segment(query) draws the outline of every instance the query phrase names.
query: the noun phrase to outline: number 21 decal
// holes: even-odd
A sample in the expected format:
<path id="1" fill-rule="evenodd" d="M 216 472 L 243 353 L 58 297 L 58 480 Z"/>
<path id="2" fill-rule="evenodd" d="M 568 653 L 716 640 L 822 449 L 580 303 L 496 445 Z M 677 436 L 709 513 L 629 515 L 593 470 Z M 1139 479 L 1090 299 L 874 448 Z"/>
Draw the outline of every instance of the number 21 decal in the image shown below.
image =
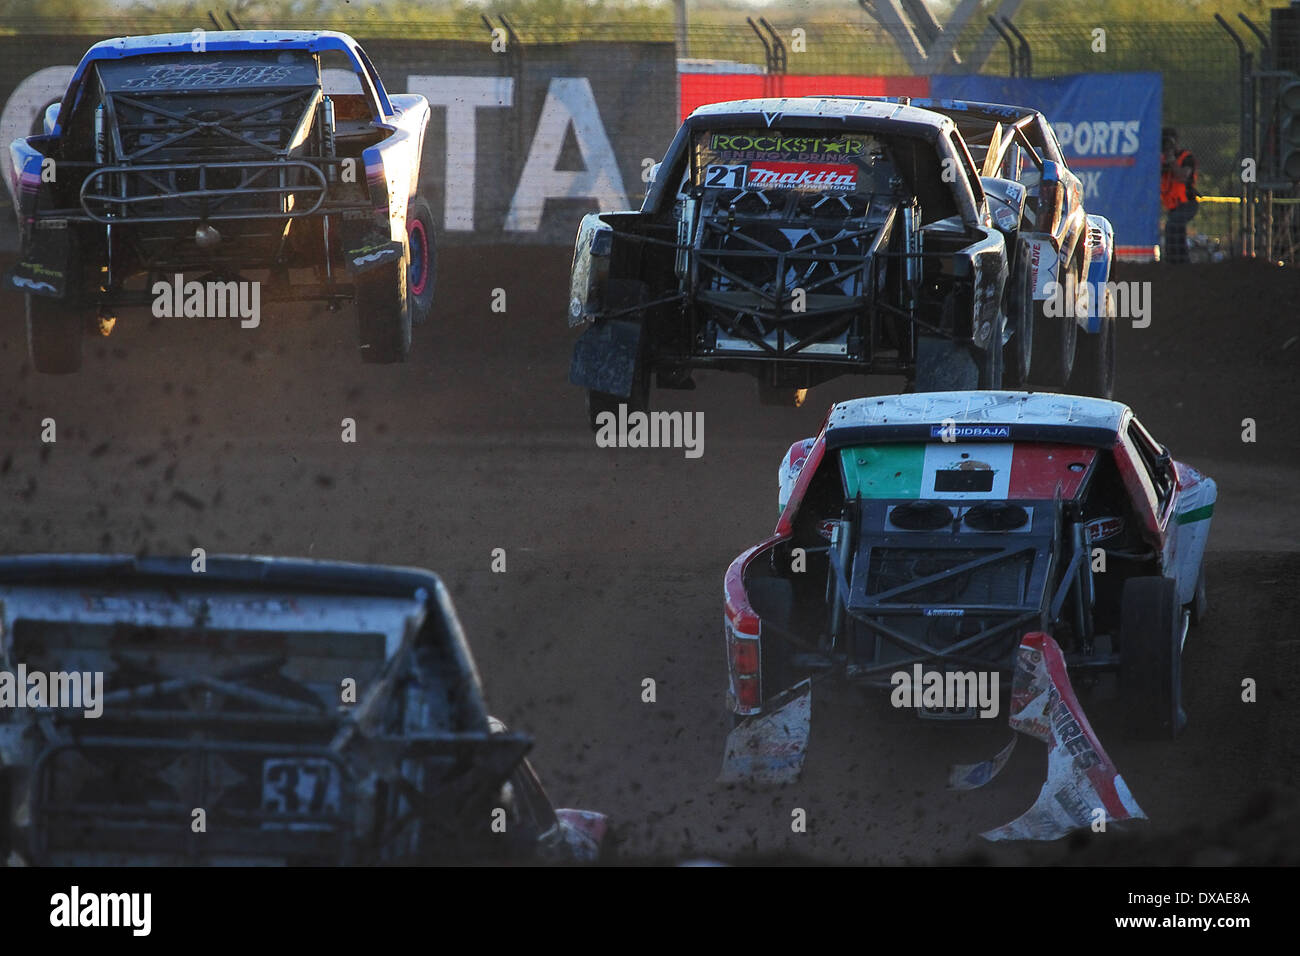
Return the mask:
<path id="1" fill-rule="evenodd" d="M 746 170 L 746 165 L 708 165 L 705 172 L 705 185 L 709 187 L 743 188 L 745 182 Z"/>

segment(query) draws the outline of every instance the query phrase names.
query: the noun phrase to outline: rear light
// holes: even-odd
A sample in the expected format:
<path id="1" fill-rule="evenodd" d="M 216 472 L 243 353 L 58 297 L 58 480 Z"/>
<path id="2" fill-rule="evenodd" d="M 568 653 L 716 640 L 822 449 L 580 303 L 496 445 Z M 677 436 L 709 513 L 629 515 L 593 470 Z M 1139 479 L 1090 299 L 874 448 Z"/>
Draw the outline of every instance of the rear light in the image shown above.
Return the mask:
<path id="1" fill-rule="evenodd" d="M 1040 183 L 1039 190 L 1036 227 L 1037 231 L 1051 234 L 1055 232 L 1059 219 L 1060 193 L 1060 182 L 1043 178 Z"/>
<path id="2" fill-rule="evenodd" d="M 397 214 L 398 210 L 390 208 L 390 191 L 382 156 L 373 148 L 362 153 L 365 166 L 366 186 L 372 208 L 372 215 L 375 225 L 381 233 L 388 234 L 391 230 L 391 217 Z M 405 215 L 404 203 L 400 214 Z"/>
<path id="3" fill-rule="evenodd" d="M 732 660 L 737 675 L 756 676 L 759 671 L 759 655 L 757 641 L 737 637 L 732 643 Z"/>
<path id="4" fill-rule="evenodd" d="M 729 671 L 734 708 L 739 713 L 746 714 L 758 712 L 761 704 L 760 675 L 760 656 L 758 636 L 739 632 L 728 619 L 725 624 Z"/>

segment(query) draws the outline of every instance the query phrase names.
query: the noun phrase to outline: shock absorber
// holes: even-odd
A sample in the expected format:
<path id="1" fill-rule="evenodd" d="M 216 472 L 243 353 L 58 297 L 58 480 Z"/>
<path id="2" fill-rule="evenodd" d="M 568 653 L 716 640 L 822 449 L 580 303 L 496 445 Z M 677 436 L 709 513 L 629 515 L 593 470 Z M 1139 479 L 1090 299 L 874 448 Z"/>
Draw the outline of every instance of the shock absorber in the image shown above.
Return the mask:
<path id="1" fill-rule="evenodd" d="M 322 114 L 321 126 L 322 136 L 322 145 L 324 156 L 328 159 L 333 159 L 336 154 L 335 125 L 335 116 L 334 105 L 331 97 L 327 95 L 323 97 L 321 110 Z M 336 182 L 338 175 L 337 167 L 331 162 L 328 166 L 328 182 Z"/>
<path id="2" fill-rule="evenodd" d="M 101 103 L 96 107 L 94 115 L 94 156 L 96 163 L 102 163 L 106 160 L 105 106 Z"/>
<path id="3" fill-rule="evenodd" d="M 333 100 L 329 95 L 323 95 L 321 107 L 321 128 L 323 153 L 327 160 L 333 160 L 336 155 L 336 137 L 335 114 Z M 333 275 L 331 249 L 330 220 L 329 214 L 322 218 L 322 237 L 324 248 L 326 282 L 333 282 Z M 337 183 L 339 177 L 338 167 L 332 162 L 328 162 L 326 166 L 327 183 Z M 337 302 L 330 298 L 329 305 L 331 311 L 337 310 Z"/>

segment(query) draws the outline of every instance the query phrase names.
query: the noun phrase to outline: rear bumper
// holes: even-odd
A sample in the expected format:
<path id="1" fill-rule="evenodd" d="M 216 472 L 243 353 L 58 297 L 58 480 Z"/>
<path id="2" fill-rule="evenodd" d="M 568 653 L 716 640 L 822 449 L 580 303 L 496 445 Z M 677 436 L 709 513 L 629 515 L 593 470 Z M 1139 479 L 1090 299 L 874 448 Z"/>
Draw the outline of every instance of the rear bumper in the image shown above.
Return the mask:
<path id="1" fill-rule="evenodd" d="M 317 212 L 329 192 L 327 174 L 319 165 L 301 160 L 227 162 L 106 166 L 94 169 L 81 184 L 80 197 L 81 208 L 90 220 L 106 224 L 122 222 L 149 223 L 278 218 L 297 218 Z"/>

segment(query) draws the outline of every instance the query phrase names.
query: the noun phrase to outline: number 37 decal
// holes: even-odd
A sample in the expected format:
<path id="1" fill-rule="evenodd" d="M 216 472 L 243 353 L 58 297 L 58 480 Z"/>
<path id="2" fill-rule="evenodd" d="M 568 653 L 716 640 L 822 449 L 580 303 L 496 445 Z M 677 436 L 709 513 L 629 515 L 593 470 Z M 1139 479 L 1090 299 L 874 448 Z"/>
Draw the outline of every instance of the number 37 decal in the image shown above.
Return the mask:
<path id="1" fill-rule="evenodd" d="M 314 759 L 269 759 L 263 765 L 262 802 L 263 810 L 276 814 L 290 814 L 319 815 L 339 812 L 340 807 L 340 791 L 338 775 L 334 766 L 328 760 Z"/>

